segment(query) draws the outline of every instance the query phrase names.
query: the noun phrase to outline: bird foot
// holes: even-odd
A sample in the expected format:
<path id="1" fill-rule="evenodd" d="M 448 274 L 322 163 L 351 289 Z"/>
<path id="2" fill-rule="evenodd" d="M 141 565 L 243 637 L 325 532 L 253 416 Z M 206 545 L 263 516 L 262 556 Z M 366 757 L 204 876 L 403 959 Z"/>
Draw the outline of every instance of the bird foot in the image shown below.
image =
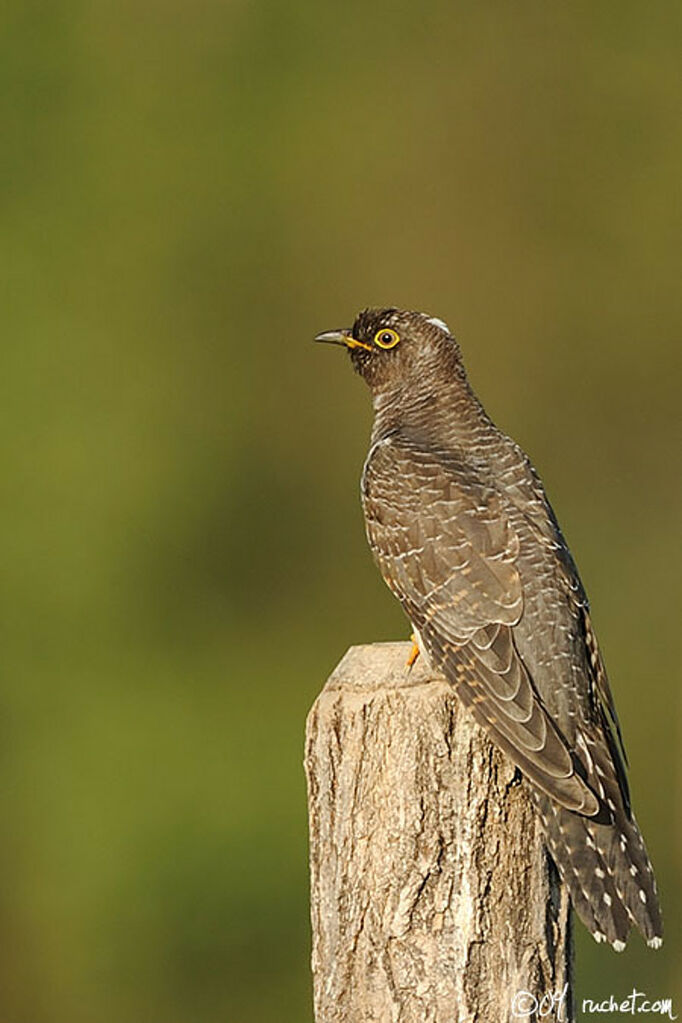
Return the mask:
<path id="1" fill-rule="evenodd" d="M 411 668 L 416 661 L 420 654 L 420 650 L 418 645 L 414 634 L 411 634 L 412 648 L 410 653 L 406 662 L 406 667 Z"/>

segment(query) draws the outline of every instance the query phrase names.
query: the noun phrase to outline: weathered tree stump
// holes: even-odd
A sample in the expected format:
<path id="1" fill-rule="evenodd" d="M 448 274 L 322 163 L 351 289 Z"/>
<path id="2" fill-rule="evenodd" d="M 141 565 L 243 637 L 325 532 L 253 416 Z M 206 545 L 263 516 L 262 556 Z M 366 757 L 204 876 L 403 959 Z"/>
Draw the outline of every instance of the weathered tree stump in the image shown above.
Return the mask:
<path id="1" fill-rule="evenodd" d="M 421 659 L 409 672 L 405 667 L 410 644 L 390 643 L 350 648 L 312 707 L 307 724 L 306 757 L 309 803 L 315 1023 L 498 1023 L 519 1018 L 571 1021 L 572 945 L 568 897 L 547 854 L 524 783 L 459 702 L 450 685 Z"/>

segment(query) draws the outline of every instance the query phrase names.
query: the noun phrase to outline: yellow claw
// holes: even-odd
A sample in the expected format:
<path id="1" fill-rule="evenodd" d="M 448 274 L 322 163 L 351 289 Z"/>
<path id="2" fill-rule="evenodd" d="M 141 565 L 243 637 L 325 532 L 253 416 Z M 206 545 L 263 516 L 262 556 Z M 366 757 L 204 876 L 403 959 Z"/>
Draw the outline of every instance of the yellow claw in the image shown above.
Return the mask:
<path id="1" fill-rule="evenodd" d="M 406 667 L 410 668 L 416 661 L 420 654 L 420 650 L 418 644 L 417 644 L 415 635 L 411 633 L 412 647 L 406 663 Z"/>

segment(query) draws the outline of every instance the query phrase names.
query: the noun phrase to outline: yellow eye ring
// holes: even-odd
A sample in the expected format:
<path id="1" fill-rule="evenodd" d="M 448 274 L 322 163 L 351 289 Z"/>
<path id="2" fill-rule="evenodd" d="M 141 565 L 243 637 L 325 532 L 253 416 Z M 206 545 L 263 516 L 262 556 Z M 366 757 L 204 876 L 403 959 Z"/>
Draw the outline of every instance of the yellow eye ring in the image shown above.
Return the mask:
<path id="1" fill-rule="evenodd" d="M 400 337 L 395 330 L 388 328 L 383 328 L 376 333 L 374 337 L 374 341 L 377 346 L 386 350 L 394 348 L 400 342 Z"/>

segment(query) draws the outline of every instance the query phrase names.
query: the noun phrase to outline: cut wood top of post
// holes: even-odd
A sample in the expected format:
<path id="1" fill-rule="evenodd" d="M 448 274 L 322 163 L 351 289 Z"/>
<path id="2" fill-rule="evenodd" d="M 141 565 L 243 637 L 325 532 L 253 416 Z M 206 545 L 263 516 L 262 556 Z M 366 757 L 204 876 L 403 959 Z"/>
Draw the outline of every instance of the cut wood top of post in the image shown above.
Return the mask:
<path id="1" fill-rule="evenodd" d="M 326 692 L 343 690 L 364 691 L 411 688 L 438 682 L 450 690 L 449 684 L 440 673 L 432 669 L 422 654 L 410 669 L 406 664 L 411 648 L 410 642 L 381 642 L 350 647 L 330 676 L 324 688 Z"/>

